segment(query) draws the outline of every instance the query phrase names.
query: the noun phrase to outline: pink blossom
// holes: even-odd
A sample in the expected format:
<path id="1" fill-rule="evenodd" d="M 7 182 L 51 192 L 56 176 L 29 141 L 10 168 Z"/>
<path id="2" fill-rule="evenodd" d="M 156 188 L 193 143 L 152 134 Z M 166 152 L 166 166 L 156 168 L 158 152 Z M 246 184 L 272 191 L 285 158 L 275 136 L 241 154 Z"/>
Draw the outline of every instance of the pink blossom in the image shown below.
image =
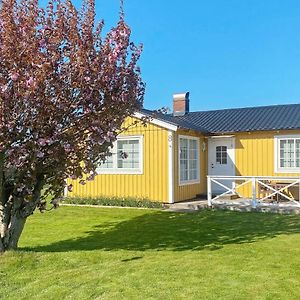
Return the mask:
<path id="1" fill-rule="evenodd" d="M 1 90 L 4 94 L 8 89 L 8 85 L 2 85 L 1 88 Z"/>
<path id="2" fill-rule="evenodd" d="M 36 155 L 37 155 L 38 158 L 43 158 L 44 157 L 44 153 L 40 151 L 38 151 Z"/>
<path id="3" fill-rule="evenodd" d="M 50 3 L 49 9 L 44 11 L 39 8 L 39 1 L 30 1 L 30 12 L 24 14 L 24 6 L 18 1 L 5 1 L 5 5 L 0 5 L 0 60 L 2 77 L 0 79 L 1 114 L 0 123 L 0 146 L 5 152 L 3 171 L 6 175 L 2 184 L 12 186 L 12 192 L 7 191 L 13 203 L 16 198 L 13 193 L 17 191 L 21 193 L 17 207 L 21 207 L 19 213 L 29 216 L 43 200 L 33 192 L 38 186 L 45 191 L 41 198 L 49 194 L 54 198 L 60 197 L 62 188 L 69 177 L 83 184 L 95 178 L 99 160 L 104 159 L 110 145 L 116 138 L 116 133 L 123 130 L 121 124 L 143 104 L 144 85 L 137 67 L 139 54 L 136 48 L 129 44 L 130 32 L 122 17 L 115 28 L 103 38 L 94 32 L 94 3 L 98 1 L 86 0 L 88 8 L 84 13 L 86 17 L 84 22 L 72 12 L 68 1 L 61 1 L 60 5 Z M 73 185 L 67 185 L 68 191 L 72 191 Z M 124 93 L 127 100 L 122 103 Z"/>
<path id="4" fill-rule="evenodd" d="M 13 81 L 14 81 L 18 80 L 19 76 L 20 75 L 16 72 L 12 72 L 11 74 L 10 72 L 10 76 Z"/>
<path id="5" fill-rule="evenodd" d="M 34 86 L 35 82 L 35 81 L 33 77 L 30 77 L 26 82 L 26 86 L 29 87 L 30 87 Z"/>
<path id="6" fill-rule="evenodd" d="M 95 175 L 93 174 L 91 174 L 91 175 L 87 177 L 87 181 L 93 181 L 95 179 Z"/>
<path id="7" fill-rule="evenodd" d="M 64 144 L 64 150 L 68 153 L 72 151 L 72 146 L 69 144 Z"/>
<path id="8" fill-rule="evenodd" d="M 39 140 L 38 138 L 38 143 L 40 146 L 44 146 L 47 145 L 47 139 L 41 138 Z"/>
<path id="9" fill-rule="evenodd" d="M 40 42 L 40 46 L 41 48 L 45 48 L 46 47 L 46 43 L 45 39 L 42 39 Z"/>

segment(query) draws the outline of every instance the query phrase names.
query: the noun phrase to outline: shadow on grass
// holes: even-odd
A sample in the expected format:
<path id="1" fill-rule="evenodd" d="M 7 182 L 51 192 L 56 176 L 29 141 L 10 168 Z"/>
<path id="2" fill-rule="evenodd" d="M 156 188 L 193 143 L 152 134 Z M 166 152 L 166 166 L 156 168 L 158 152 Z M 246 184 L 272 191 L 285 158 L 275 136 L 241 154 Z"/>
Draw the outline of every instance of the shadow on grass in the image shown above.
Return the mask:
<path id="1" fill-rule="evenodd" d="M 59 252 L 85 250 L 121 250 L 119 249 L 140 251 L 147 250 L 170 250 L 175 251 L 208 249 L 209 250 L 217 250 L 228 244 L 235 244 L 252 243 L 264 239 L 272 238 L 282 234 L 300 233 L 300 217 L 283 215 L 256 213 L 238 213 L 222 211 L 205 211 L 200 213 L 192 214 L 181 213 L 153 212 L 124 221 L 117 223 L 104 223 L 93 227 L 91 231 L 86 232 L 84 237 L 79 237 L 72 239 L 62 240 L 48 245 L 29 248 L 23 248 L 23 250 L 43 252 Z"/>

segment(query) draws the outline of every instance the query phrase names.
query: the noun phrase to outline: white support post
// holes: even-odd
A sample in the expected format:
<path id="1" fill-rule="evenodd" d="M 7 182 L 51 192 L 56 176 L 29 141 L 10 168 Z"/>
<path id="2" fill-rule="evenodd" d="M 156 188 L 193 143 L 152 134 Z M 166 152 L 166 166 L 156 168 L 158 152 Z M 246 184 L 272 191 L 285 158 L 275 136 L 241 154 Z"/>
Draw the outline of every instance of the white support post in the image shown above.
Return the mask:
<path id="1" fill-rule="evenodd" d="M 298 181 L 298 201 L 300 204 L 300 181 Z"/>
<path id="2" fill-rule="evenodd" d="M 235 196 L 237 194 L 236 189 L 236 183 L 234 179 L 232 182 L 232 191 Z"/>
<path id="3" fill-rule="evenodd" d="M 212 205 L 212 193 L 211 182 L 211 178 L 209 175 L 207 178 L 207 190 L 208 206 L 211 207 Z"/>
<path id="4" fill-rule="evenodd" d="M 252 179 L 252 207 L 255 208 L 256 208 L 257 204 L 256 193 L 256 179 L 254 176 Z"/>

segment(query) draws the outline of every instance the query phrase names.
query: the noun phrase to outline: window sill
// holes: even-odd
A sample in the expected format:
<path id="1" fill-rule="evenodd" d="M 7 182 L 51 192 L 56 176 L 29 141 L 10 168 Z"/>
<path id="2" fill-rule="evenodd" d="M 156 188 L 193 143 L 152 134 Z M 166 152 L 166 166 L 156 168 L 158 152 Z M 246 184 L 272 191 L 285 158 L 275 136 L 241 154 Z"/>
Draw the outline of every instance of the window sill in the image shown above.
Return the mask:
<path id="1" fill-rule="evenodd" d="M 179 186 L 184 186 L 198 184 L 200 183 L 200 180 L 193 180 L 189 181 L 181 181 L 179 182 Z"/>
<path id="2" fill-rule="evenodd" d="M 125 169 L 121 170 L 123 169 L 98 169 L 96 170 L 98 175 L 141 175 L 143 174 L 143 170 L 137 169 L 138 170 Z"/>
<path id="3" fill-rule="evenodd" d="M 275 171 L 276 175 L 278 173 L 291 173 L 300 174 L 300 168 L 298 169 L 276 169 Z"/>

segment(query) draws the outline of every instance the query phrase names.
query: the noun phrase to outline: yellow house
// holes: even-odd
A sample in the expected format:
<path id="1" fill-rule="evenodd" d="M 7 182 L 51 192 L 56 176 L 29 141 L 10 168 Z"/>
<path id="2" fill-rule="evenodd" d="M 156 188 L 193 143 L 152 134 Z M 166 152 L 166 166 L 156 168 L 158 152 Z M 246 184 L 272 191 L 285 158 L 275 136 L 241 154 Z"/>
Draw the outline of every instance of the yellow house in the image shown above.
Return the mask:
<path id="1" fill-rule="evenodd" d="M 83 186 L 73 181 L 73 191 L 70 196 L 90 197 L 105 196 L 142 198 L 165 203 L 172 203 L 190 199 L 207 194 L 207 176 L 260 176 L 300 177 L 300 104 L 283 105 L 196 112 L 189 112 L 189 93 L 173 95 L 173 114 L 154 113 L 144 109 L 124 121 L 127 126 L 146 116 L 150 116 L 145 127 L 140 121 L 120 135 L 114 145 L 111 156 L 99 168 L 95 180 Z M 252 196 L 251 186 L 245 185 L 238 190 L 246 197 Z M 218 194 L 225 192 L 222 185 L 213 184 L 211 193 Z M 119 153 L 127 153 L 126 158 Z M 223 185 L 228 185 L 224 180 Z"/>

